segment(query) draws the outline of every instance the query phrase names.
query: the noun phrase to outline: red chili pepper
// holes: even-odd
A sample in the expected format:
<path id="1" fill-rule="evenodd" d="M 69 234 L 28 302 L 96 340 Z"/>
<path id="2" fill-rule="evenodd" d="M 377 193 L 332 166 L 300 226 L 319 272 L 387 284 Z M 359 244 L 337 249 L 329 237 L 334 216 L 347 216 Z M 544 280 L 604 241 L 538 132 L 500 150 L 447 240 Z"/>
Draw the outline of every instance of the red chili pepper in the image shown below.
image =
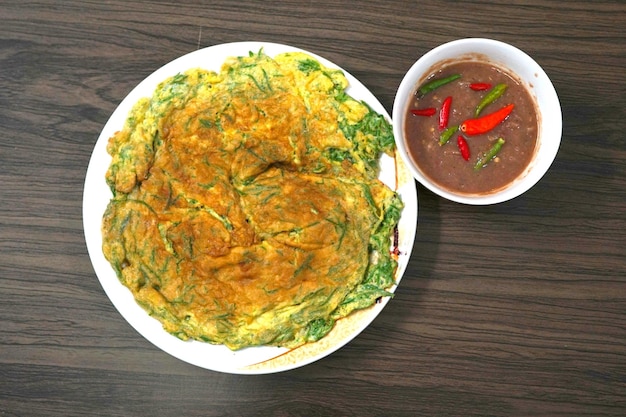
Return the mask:
<path id="1" fill-rule="evenodd" d="M 488 83 L 473 83 L 469 85 L 469 88 L 475 91 L 483 91 L 491 88 L 492 84 Z"/>
<path id="2" fill-rule="evenodd" d="M 470 157 L 470 151 L 468 143 L 462 135 L 459 135 L 457 139 L 457 144 L 463 158 L 467 161 L 468 161 Z"/>
<path id="3" fill-rule="evenodd" d="M 413 115 L 422 116 L 431 116 L 435 114 L 436 113 L 436 109 L 431 107 L 432 108 L 416 109 L 412 109 L 411 112 Z"/>
<path id="4" fill-rule="evenodd" d="M 448 125 L 450 109 L 451 108 L 452 98 L 453 97 L 449 96 L 443 101 L 440 111 L 439 116 L 439 129 L 442 130 L 446 129 Z"/>
<path id="5" fill-rule="evenodd" d="M 492 113 L 477 118 L 465 120 L 460 126 L 460 130 L 467 135 L 475 135 L 485 133 L 491 130 L 507 118 L 514 108 L 514 104 L 510 104 Z"/>

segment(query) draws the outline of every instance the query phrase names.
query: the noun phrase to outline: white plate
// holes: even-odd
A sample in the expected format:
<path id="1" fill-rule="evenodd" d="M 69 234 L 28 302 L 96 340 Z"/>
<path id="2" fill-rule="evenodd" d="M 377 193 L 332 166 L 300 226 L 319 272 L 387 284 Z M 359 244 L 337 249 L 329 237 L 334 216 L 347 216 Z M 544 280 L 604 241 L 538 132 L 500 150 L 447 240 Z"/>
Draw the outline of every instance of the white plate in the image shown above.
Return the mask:
<path id="1" fill-rule="evenodd" d="M 104 127 L 95 145 L 87 171 L 83 199 L 83 220 L 87 247 L 94 269 L 103 288 L 112 303 L 133 328 L 157 347 L 177 358 L 200 367 L 216 371 L 239 374 L 262 374 L 288 370 L 308 364 L 332 353 L 350 341 L 369 325 L 385 306 L 389 299 L 384 299 L 370 308 L 355 313 L 339 321 L 330 333 L 319 341 L 292 350 L 274 347 L 256 347 L 233 351 L 223 346 L 194 341 L 182 341 L 163 330 L 161 323 L 147 314 L 135 301 L 130 291 L 122 285 L 102 252 L 101 220 L 107 205 L 112 195 L 105 181 L 105 174 L 112 159 L 106 152 L 107 141 L 116 131 L 121 129 L 133 105 L 142 97 L 150 97 L 159 83 L 169 77 L 191 68 L 200 67 L 218 72 L 225 59 L 232 56 L 246 56 L 250 52 L 258 52 L 261 48 L 269 56 L 295 51 L 306 52 L 327 67 L 342 69 L 325 59 L 307 51 L 280 44 L 257 42 L 236 42 L 208 47 L 185 55 L 163 66 L 141 82 L 119 105 Z M 405 205 L 399 224 L 399 266 L 396 273 L 396 288 L 405 270 L 412 250 L 417 224 L 417 193 L 414 180 L 400 159 L 384 156 L 381 162 L 381 178 L 389 187 L 397 189 Z M 362 100 L 390 121 L 389 115 L 381 104 L 366 87 L 343 69 L 350 85 L 346 92 L 356 99 Z"/>

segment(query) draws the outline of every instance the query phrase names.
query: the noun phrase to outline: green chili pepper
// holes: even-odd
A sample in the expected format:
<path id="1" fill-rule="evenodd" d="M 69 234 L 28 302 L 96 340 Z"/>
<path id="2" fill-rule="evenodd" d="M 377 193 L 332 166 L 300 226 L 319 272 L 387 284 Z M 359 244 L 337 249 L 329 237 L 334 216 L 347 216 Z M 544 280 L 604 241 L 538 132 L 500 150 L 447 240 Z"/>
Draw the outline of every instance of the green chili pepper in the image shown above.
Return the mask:
<path id="1" fill-rule="evenodd" d="M 480 102 L 476 108 L 475 112 L 475 116 L 478 116 L 483 109 L 488 105 L 492 103 L 504 94 L 508 86 L 505 84 L 497 84 L 494 88 L 488 92 Z"/>
<path id="2" fill-rule="evenodd" d="M 459 127 L 458 124 L 457 126 L 452 126 L 445 129 L 441 134 L 439 138 L 439 145 L 443 145 L 447 143 L 454 134 L 458 131 Z"/>
<path id="3" fill-rule="evenodd" d="M 493 145 L 489 150 L 489 151 L 480 158 L 478 160 L 474 166 L 474 170 L 480 170 L 485 165 L 489 162 L 498 154 L 502 147 L 505 141 L 501 136 Z"/>
<path id="4" fill-rule="evenodd" d="M 454 74 L 447 77 L 433 80 L 421 86 L 418 90 L 418 95 L 422 96 L 438 88 L 455 80 L 460 78 L 462 76 L 459 74 Z"/>

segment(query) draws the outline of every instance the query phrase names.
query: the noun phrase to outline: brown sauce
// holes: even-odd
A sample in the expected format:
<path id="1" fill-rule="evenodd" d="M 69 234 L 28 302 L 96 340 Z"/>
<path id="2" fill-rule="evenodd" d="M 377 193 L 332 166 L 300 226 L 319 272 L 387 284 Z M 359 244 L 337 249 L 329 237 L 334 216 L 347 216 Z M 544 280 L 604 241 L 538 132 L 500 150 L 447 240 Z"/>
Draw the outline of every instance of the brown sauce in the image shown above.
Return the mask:
<path id="1" fill-rule="evenodd" d="M 528 90 L 515 76 L 492 64 L 475 61 L 460 61 L 435 69 L 422 85 L 433 79 L 441 79 L 454 74 L 461 74 L 460 78 L 421 96 L 416 92 L 407 107 L 405 126 L 405 140 L 409 153 L 421 172 L 439 186 L 451 192 L 466 194 L 489 194 L 503 188 L 523 174 L 533 157 L 537 141 L 539 125 L 536 105 Z M 445 99 L 452 96 L 448 126 L 456 126 L 468 119 L 475 118 L 475 107 L 490 90 L 474 91 L 469 86 L 474 83 L 488 83 L 494 86 L 504 82 L 507 86 L 503 95 L 483 109 L 479 117 L 489 114 L 513 102 L 515 108 L 506 119 L 488 132 L 469 136 L 460 131 L 456 132 L 446 144 L 440 146 L 439 139 L 442 132 L 439 126 L 439 112 Z M 491 148 L 498 138 L 503 138 L 505 143 L 495 157 L 480 169 L 474 167 L 477 160 Z M 461 155 L 457 142 L 458 135 L 463 136 L 469 146 L 470 156 L 467 162 Z M 431 116 L 417 116 L 411 113 L 411 109 L 420 109 L 435 108 L 438 112 Z"/>

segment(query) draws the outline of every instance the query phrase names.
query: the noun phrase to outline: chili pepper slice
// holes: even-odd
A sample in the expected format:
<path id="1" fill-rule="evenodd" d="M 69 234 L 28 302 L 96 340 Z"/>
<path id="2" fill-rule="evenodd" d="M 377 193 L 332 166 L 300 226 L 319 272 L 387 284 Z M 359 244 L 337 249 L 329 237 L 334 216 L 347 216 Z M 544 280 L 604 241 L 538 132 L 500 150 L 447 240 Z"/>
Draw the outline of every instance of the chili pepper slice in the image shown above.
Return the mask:
<path id="1" fill-rule="evenodd" d="M 449 127 L 442 132 L 439 138 L 439 145 L 441 146 L 447 143 L 454 134 L 458 131 L 459 127 L 458 125 L 454 126 Z"/>
<path id="2" fill-rule="evenodd" d="M 459 135 L 457 139 L 457 144 L 463 158 L 467 161 L 468 161 L 470 157 L 470 151 L 468 143 L 462 135 Z"/>
<path id="3" fill-rule="evenodd" d="M 452 101 L 452 96 L 448 96 L 443 102 L 439 113 L 439 130 L 443 130 L 447 127 L 449 119 L 450 110 Z"/>
<path id="4" fill-rule="evenodd" d="M 491 130 L 507 118 L 514 108 L 514 104 L 510 104 L 492 113 L 473 119 L 468 119 L 461 123 L 459 129 L 467 135 L 475 135 L 485 133 Z"/>
<path id="5" fill-rule="evenodd" d="M 454 74 L 447 77 L 433 80 L 421 86 L 418 90 L 418 95 L 422 96 L 444 85 L 456 80 L 462 76 L 459 74 Z"/>
<path id="6" fill-rule="evenodd" d="M 488 83 L 471 83 L 469 86 L 469 88 L 475 91 L 482 91 L 487 90 L 491 88 L 492 84 Z"/>
<path id="7" fill-rule="evenodd" d="M 504 94 L 508 86 L 502 83 L 497 85 L 485 95 L 476 108 L 475 113 L 476 118 L 487 105 L 491 104 Z"/>
<path id="8" fill-rule="evenodd" d="M 489 162 L 498 154 L 502 147 L 505 141 L 501 136 L 484 155 L 480 158 L 478 160 L 474 166 L 474 170 L 479 170 L 485 166 Z"/>
<path id="9" fill-rule="evenodd" d="M 435 114 L 436 113 L 436 109 L 431 107 L 432 108 L 417 109 L 413 109 L 409 111 L 414 115 L 421 116 L 431 116 Z"/>

